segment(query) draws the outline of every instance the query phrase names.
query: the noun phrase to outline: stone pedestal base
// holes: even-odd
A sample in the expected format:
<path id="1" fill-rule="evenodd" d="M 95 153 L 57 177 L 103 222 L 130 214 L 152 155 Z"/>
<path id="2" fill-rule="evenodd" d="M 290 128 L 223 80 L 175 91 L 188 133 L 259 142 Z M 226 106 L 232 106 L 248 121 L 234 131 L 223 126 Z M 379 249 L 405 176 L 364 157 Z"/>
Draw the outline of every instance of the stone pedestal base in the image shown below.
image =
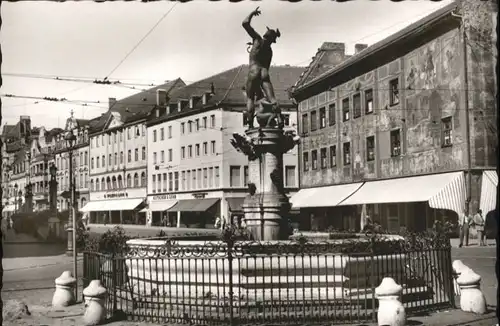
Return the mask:
<path id="1" fill-rule="evenodd" d="M 279 194 L 263 194 L 249 196 L 244 200 L 243 209 L 245 216 L 245 222 L 247 228 L 254 240 L 262 240 L 266 241 L 273 240 L 283 240 L 288 239 L 286 218 L 290 209 L 290 205 L 287 197 Z"/>

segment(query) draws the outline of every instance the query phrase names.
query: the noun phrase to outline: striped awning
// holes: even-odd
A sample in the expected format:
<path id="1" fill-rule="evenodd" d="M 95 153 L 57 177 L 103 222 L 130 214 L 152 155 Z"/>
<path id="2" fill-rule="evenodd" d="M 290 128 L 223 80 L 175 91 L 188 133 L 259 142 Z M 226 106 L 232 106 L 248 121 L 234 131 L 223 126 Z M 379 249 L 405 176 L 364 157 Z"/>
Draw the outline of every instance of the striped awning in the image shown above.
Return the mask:
<path id="1" fill-rule="evenodd" d="M 180 200 L 172 207 L 167 210 L 173 212 L 204 212 L 216 204 L 220 199 L 218 198 L 209 198 L 207 199 L 196 199 Z"/>
<path id="2" fill-rule="evenodd" d="M 111 200 L 93 201 L 89 202 L 80 210 L 81 212 L 102 211 L 120 211 L 133 210 L 137 208 L 143 201 L 143 199 L 119 199 L 115 200 Z"/>
<path id="3" fill-rule="evenodd" d="M 345 184 L 321 187 L 309 188 L 299 190 L 299 191 L 290 198 L 291 203 L 293 208 L 323 207 L 334 207 L 347 198 L 361 187 L 364 183 L 352 183 L 350 184 Z"/>
<path id="4" fill-rule="evenodd" d="M 154 201 L 149 203 L 148 207 L 143 208 L 140 212 L 143 213 L 149 211 L 156 212 L 160 212 L 168 210 L 178 202 L 178 200 L 173 199 L 175 200 Z"/>
<path id="5" fill-rule="evenodd" d="M 497 194 L 498 178 L 497 172 L 493 170 L 486 170 L 488 171 L 483 171 L 482 178 L 481 192 L 480 199 L 480 209 L 482 210 L 483 216 L 487 216 L 488 212 L 492 211 L 496 209 Z"/>
<path id="6" fill-rule="evenodd" d="M 447 173 L 420 176 L 365 182 L 361 188 L 338 205 L 340 206 L 370 204 L 395 203 L 416 202 L 429 202 L 429 206 L 438 209 L 446 209 L 461 213 L 465 204 L 466 194 L 465 181 L 463 172 Z"/>

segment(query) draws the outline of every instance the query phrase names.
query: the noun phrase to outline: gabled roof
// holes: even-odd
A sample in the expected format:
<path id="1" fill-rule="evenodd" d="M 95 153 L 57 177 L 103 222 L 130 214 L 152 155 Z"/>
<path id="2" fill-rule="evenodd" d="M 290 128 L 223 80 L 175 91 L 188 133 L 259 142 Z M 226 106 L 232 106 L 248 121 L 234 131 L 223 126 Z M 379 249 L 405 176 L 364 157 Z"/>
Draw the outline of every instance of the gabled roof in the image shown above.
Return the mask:
<path id="1" fill-rule="evenodd" d="M 185 86 L 171 92 L 169 104 L 175 104 L 180 100 L 189 100 L 194 96 L 202 97 L 206 93 L 214 91 L 207 103 L 203 105 L 201 99 L 191 108 L 187 107 L 178 112 L 177 109 L 170 112 L 171 113 L 154 119 L 149 123 L 154 124 L 182 115 L 202 110 L 209 107 L 218 106 L 231 106 L 232 109 L 243 110 L 246 104 L 246 99 L 244 91 L 249 68 L 247 64 L 236 67 Z M 276 97 L 281 106 L 295 106 L 289 96 L 289 90 L 304 71 L 304 67 L 284 65 L 285 66 L 271 66 L 270 71 L 270 77 L 274 87 Z"/>
<path id="2" fill-rule="evenodd" d="M 363 61 L 369 60 L 378 61 L 369 56 L 372 56 L 389 47 L 396 47 L 398 43 L 418 33 L 422 33 L 426 31 L 425 27 L 428 27 L 441 20 L 445 17 L 450 16 L 451 12 L 457 8 L 458 2 L 454 1 L 412 24 L 392 35 L 370 46 L 359 53 L 345 60 L 339 64 L 321 73 L 316 74 L 313 78 L 310 78 L 293 88 L 292 95 L 294 96 L 311 87 L 331 78 L 335 75 Z"/>

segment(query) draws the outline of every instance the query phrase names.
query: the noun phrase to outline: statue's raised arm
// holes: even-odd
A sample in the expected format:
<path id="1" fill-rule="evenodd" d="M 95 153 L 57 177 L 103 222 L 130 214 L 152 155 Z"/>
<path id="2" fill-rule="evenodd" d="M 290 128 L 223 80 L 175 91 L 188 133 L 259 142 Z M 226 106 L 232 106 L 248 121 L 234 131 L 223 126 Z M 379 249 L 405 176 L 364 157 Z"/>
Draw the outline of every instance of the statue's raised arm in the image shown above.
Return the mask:
<path id="1" fill-rule="evenodd" d="M 249 16 L 244 19 L 242 23 L 243 28 L 244 28 L 252 39 L 261 39 L 261 36 L 255 31 L 251 25 L 251 21 L 254 16 L 258 16 L 261 14 L 261 10 L 260 12 L 259 7 L 258 7 L 253 11 L 251 12 Z"/>

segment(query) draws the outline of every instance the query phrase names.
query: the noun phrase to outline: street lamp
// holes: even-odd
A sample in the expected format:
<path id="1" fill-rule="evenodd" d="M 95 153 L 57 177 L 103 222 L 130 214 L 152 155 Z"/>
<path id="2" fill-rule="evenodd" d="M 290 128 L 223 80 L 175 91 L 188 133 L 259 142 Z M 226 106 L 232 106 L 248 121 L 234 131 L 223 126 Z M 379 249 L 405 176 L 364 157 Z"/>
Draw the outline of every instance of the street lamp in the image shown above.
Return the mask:
<path id="1" fill-rule="evenodd" d="M 18 192 L 17 194 L 18 187 L 17 182 L 14 187 L 14 191 L 15 203 L 14 201 L 15 205 L 15 213 L 17 214 L 18 207 L 17 204 L 18 204 L 17 202 L 17 198 Z"/>
<path id="2" fill-rule="evenodd" d="M 64 138 L 67 143 L 69 156 L 69 166 L 70 174 L 69 172 L 70 182 L 71 210 L 69 217 L 68 226 L 68 239 L 67 254 L 72 253 L 73 257 L 73 275 L 77 280 L 77 261 L 76 238 L 76 221 L 75 200 L 75 196 L 73 174 L 73 147 L 76 141 L 76 137 L 72 131 L 68 131 Z M 77 286 L 75 286 L 75 298 L 77 298 L 77 293 L 78 291 Z"/>
<path id="3" fill-rule="evenodd" d="M 22 201 L 22 194 L 23 194 L 21 190 L 19 190 L 18 195 L 18 204 L 19 202 L 18 206 L 20 212 L 21 209 Z"/>
<path id="4" fill-rule="evenodd" d="M 51 213 L 55 212 L 56 210 L 56 195 L 57 191 L 55 187 L 57 169 L 54 163 L 53 165 L 53 162 L 50 166 L 49 171 L 50 175 L 49 188 L 49 209 Z"/>

